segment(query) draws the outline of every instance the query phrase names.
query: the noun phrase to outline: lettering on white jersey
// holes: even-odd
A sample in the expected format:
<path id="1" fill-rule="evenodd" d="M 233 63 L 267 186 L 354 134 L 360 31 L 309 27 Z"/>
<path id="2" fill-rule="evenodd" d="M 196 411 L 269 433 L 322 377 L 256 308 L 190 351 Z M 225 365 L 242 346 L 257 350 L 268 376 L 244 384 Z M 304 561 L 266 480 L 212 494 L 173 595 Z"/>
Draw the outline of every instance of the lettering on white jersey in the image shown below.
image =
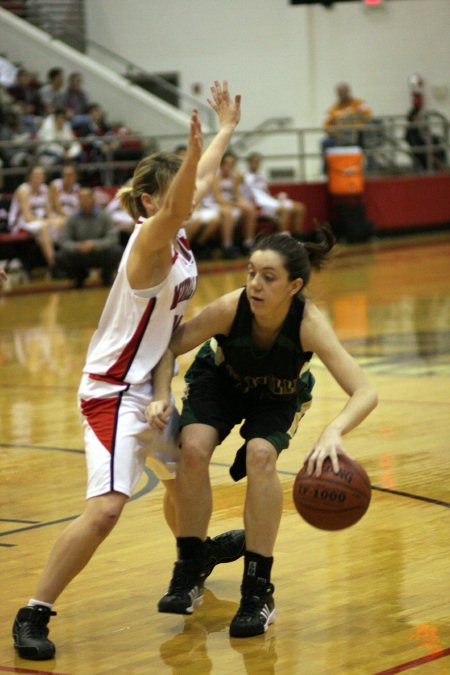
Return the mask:
<path id="1" fill-rule="evenodd" d="M 175 287 L 172 302 L 170 308 L 171 311 L 182 301 L 190 299 L 194 293 L 196 289 L 197 283 L 197 277 L 190 277 L 185 279 L 179 284 Z"/>

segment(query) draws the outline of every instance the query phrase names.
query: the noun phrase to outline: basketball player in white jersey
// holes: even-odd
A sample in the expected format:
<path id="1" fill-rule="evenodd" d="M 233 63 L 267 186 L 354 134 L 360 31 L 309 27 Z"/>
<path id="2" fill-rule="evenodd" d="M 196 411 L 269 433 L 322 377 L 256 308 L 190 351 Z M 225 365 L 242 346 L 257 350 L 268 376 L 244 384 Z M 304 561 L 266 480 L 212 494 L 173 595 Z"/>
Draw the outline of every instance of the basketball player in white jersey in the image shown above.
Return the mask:
<path id="1" fill-rule="evenodd" d="M 79 197 L 80 185 L 78 182 L 78 176 L 76 168 L 69 164 L 63 167 L 60 178 L 56 178 L 50 183 L 49 192 L 51 210 L 55 213 L 65 218 L 75 212 L 79 209 Z"/>
<path id="2" fill-rule="evenodd" d="M 142 160 L 136 168 L 131 185 L 121 189 L 121 204 L 138 219 L 125 251 L 97 328 L 89 347 L 79 392 L 79 399 L 85 434 L 87 470 L 87 502 L 84 512 L 64 530 L 57 539 L 30 603 L 19 610 L 13 628 L 14 644 L 21 657 L 36 660 L 52 659 L 56 648 L 48 638 L 48 625 L 54 602 L 67 585 L 86 565 L 98 547 L 114 527 L 144 468 L 145 450 L 139 435 L 149 427 L 144 413 L 152 397 L 151 372 L 168 346 L 173 330 L 181 321 L 188 300 L 195 290 L 197 279 L 196 265 L 182 227 L 194 207 L 210 188 L 221 159 L 240 117 L 240 96 L 230 97 L 227 83 L 214 82 L 209 103 L 218 115 L 219 130 L 203 155 L 201 126 L 196 109 L 192 112 L 187 152 L 184 160 L 171 153 L 157 153 Z M 169 524 L 176 535 L 176 518 L 172 498 L 165 499 L 165 513 Z M 205 573 L 210 572 L 217 559 L 212 545 L 212 560 Z M 166 480 L 165 485 L 174 497 L 174 481 Z M 242 536 L 238 556 L 244 554 Z"/>
<path id="3" fill-rule="evenodd" d="M 50 269 L 54 264 L 54 242 L 58 238 L 58 233 L 64 222 L 64 218 L 53 213 L 50 204 L 48 187 L 45 183 L 45 172 L 42 166 L 37 165 L 31 168 L 27 176 L 27 181 L 21 184 L 13 194 L 8 216 L 8 226 L 11 232 L 16 232 L 22 230 L 30 233 L 35 237 Z"/>

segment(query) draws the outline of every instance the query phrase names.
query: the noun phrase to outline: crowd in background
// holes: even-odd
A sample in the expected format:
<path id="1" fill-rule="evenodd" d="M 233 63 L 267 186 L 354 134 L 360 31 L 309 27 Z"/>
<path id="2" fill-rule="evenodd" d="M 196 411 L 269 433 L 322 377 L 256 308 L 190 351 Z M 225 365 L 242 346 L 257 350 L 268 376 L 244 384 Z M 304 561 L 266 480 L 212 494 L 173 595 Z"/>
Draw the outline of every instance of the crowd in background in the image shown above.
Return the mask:
<path id="1" fill-rule="evenodd" d="M 67 76 L 61 67 L 50 67 L 45 84 L 21 65 L 15 65 L 5 57 L 0 57 L 0 141 L 14 142 L 0 147 L 0 190 L 11 195 L 6 209 L 0 209 L 0 229 L 27 232 L 34 237 L 50 276 L 72 278 L 77 286 L 83 285 L 91 265 L 98 262 L 95 251 L 104 246 L 104 242 L 97 242 L 88 253 L 68 242 L 68 231 L 73 236 L 73 219 L 88 219 L 98 233 L 110 243 L 114 265 L 118 260 L 117 251 L 124 246 L 134 226 L 132 217 L 122 209 L 111 188 L 104 188 L 105 184 L 119 186 L 130 180 L 137 163 L 149 150 L 124 123 L 109 124 L 102 106 L 85 90 L 81 73 L 74 72 Z M 242 171 L 238 169 L 238 157 L 230 150 L 224 156 L 212 190 L 192 214 L 185 228 L 198 259 L 224 258 L 232 259 L 248 253 L 262 224 L 302 239 L 306 206 L 283 193 L 273 194 L 262 169 L 263 156 L 256 152 L 249 153 Z M 324 122 L 325 135 L 321 142 L 323 173 L 327 174 L 326 153 L 328 148 L 351 145 L 370 146 L 372 113 L 366 102 L 353 96 L 349 83 L 342 82 L 336 85 L 336 101 L 327 112 Z M 416 96 L 407 117 L 408 123 L 405 139 L 411 147 L 414 161 L 419 170 L 447 168 L 447 159 L 436 138 L 427 130 L 423 97 Z M 125 161 L 113 174 L 113 180 L 105 180 L 105 161 Z M 109 284 L 113 275 L 108 263 L 102 274 L 103 283 Z M 78 269 L 67 251 L 77 249 Z M 23 168 L 22 174 L 7 171 L 3 177 L 1 168 L 8 169 Z M 173 150 L 182 156 L 186 150 L 183 145 Z M 83 238 L 87 237 L 87 230 L 82 226 Z"/>
<path id="2" fill-rule="evenodd" d="M 103 183 L 102 164 L 107 160 L 127 162 L 124 169 L 115 172 L 112 183 L 123 183 L 132 173 L 136 162 L 143 157 L 147 150 L 145 143 L 134 137 L 133 131 L 121 120 L 110 125 L 101 104 L 93 100 L 90 94 L 84 88 L 81 73 L 73 72 L 67 78 L 63 68 L 51 67 L 47 74 L 47 81 L 43 83 L 23 66 L 16 66 L 2 56 L 0 62 L 0 141 L 14 142 L 14 146 L 0 147 L 0 167 L 10 169 L 29 166 L 38 163 L 48 168 L 59 166 L 67 161 L 92 165 L 83 169 L 83 181 L 95 186 Z M 9 172 L 0 184 L 0 189 L 11 192 L 17 187 L 20 177 Z M 29 141 L 37 141 L 33 146 Z"/>

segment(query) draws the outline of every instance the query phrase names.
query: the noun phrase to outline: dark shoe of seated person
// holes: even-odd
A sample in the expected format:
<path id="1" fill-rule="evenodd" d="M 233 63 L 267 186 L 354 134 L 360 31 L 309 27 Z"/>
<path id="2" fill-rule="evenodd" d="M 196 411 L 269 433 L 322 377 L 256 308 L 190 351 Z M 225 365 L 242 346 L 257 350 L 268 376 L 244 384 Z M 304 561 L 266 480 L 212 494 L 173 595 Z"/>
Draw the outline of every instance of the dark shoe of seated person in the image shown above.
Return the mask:
<path id="1" fill-rule="evenodd" d="M 50 270 L 51 279 L 56 280 L 66 279 L 68 277 L 67 276 L 64 269 L 56 265 L 54 265 Z"/>
<path id="2" fill-rule="evenodd" d="M 74 288 L 79 289 L 83 288 L 85 284 L 86 278 L 86 276 L 79 276 L 74 279 Z"/>
<path id="3" fill-rule="evenodd" d="M 223 246 L 222 249 L 222 255 L 224 259 L 236 259 L 242 256 L 240 249 L 236 246 L 232 245 L 228 246 Z"/>

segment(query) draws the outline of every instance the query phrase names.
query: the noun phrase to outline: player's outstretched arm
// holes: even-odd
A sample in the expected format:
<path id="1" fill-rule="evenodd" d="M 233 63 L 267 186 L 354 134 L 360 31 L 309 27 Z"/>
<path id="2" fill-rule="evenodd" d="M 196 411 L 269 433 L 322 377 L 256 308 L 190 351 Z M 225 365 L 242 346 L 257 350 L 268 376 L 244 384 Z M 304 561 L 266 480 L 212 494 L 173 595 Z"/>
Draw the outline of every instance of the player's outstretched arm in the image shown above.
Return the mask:
<path id="1" fill-rule="evenodd" d="M 174 362 L 176 357 L 197 347 L 210 338 L 217 334 L 228 334 L 235 315 L 239 297 L 242 291 L 238 290 L 221 297 L 206 307 L 194 318 L 187 322 L 180 325 L 174 333 L 170 345 L 152 372 L 153 400 L 146 409 L 146 417 L 151 427 L 162 432 L 168 424 L 172 410 L 170 406 L 170 386 L 174 370 Z"/>
<path id="2" fill-rule="evenodd" d="M 301 330 L 301 340 L 304 350 L 313 351 L 320 359 L 344 391 L 348 394 L 349 398 L 342 410 L 325 428 L 305 460 L 310 476 L 315 471 L 316 475 L 320 475 L 325 457 L 330 457 L 333 466 L 333 470 L 337 473 L 339 469 L 338 454 L 346 453 L 342 441 L 342 436 L 352 430 L 362 422 L 376 406 L 378 401 L 376 391 L 368 380 L 360 367 L 353 358 L 344 348 L 326 319 L 312 303 L 308 302 Z"/>
<path id="3" fill-rule="evenodd" d="M 211 98 L 207 99 L 209 104 L 216 113 L 218 117 L 219 125 L 219 130 L 200 159 L 197 171 L 197 185 L 194 200 L 196 206 L 201 200 L 211 189 L 214 178 L 219 168 L 221 159 L 231 139 L 233 133 L 240 119 L 241 96 L 237 95 L 233 97 L 230 95 L 227 80 L 221 84 L 216 80 L 211 88 Z"/>
<path id="4" fill-rule="evenodd" d="M 165 247 L 171 242 L 184 221 L 191 214 L 193 197 L 195 186 L 197 168 L 201 155 L 203 141 L 201 126 L 197 110 L 192 111 L 190 129 L 186 155 L 180 168 L 171 182 L 165 195 L 159 197 L 162 203 L 157 205 L 157 211 L 153 216 L 144 221 L 140 231 L 138 249 L 144 249 L 147 254 Z"/>

